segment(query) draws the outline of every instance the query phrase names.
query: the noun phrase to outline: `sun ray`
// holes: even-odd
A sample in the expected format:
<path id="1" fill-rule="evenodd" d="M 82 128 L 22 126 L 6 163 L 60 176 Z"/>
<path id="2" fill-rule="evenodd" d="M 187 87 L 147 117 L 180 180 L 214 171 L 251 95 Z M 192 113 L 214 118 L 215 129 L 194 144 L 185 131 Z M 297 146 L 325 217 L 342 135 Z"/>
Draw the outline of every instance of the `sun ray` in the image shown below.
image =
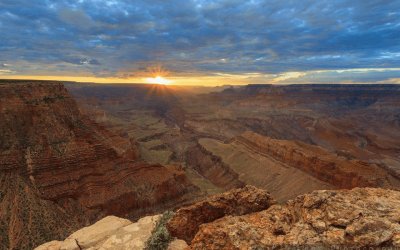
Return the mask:
<path id="1" fill-rule="evenodd" d="M 162 67 L 158 65 L 157 66 L 149 67 L 148 66 L 147 70 L 151 76 L 152 77 L 145 78 L 145 80 L 147 83 L 156 84 L 167 85 L 171 83 L 172 81 L 168 79 L 164 78 L 170 73 L 167 70 Z"/>
<path id="2" fill-rule="evenodd" d="M 148 83 L 157 84 L 166 85 L 171 83 L 171 81 L 165 78 L 160 76 L 155 76 L 157 77 L 147 78 L 146 77 L 146 82 Z"/>

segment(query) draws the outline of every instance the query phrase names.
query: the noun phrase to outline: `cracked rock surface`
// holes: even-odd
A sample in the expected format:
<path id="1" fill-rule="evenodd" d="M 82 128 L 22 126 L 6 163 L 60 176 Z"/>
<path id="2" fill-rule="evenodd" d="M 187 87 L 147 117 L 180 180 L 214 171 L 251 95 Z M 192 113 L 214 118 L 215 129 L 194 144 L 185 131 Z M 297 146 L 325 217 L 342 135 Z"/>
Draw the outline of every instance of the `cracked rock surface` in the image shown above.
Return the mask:
<path id="1" fill-rule="evenodd" d="M 380 247 L 389 246 L 400 247 L 400 191 L 375 188 L 356 188 L 351 190 L 322 190 L 299 196 L 283 205 L 274 205 L 266 210 L 241 216 L 227 216 L 213 222 L 201 225 L 199 230 L 191 243 L 191 249 L 263 249 L 269 247 L 308 247 L 329 248 L 333 246 L 372 247 Z"/>
<path id="2" fill-rule="evenodd" d="M 211 222 L 224 216 L 229 215 L 241 215 L 259 211 L 266 209 L 276 202 L 267 191 L 249 185 L 242 188 L 233 189 L 224 193 L 208 197 L 204 200 L 196 203 L 190 206 L 184 207 L 178 210 L 168 223 L 167 226 L 169 231 L 172 236 L 182 239 L 189 243 L 191 241 L 198 230 L 201 224 Z"/>

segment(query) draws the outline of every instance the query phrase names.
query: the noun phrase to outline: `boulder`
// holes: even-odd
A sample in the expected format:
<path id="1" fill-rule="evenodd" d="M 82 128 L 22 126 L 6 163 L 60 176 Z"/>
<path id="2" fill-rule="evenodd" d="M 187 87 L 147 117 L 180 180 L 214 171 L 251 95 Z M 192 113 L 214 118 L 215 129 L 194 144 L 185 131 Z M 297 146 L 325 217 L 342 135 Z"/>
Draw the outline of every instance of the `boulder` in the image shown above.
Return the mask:
<path id="1" fill-rule="evenodd" d="M 188 245 L 184 240 L 176 239 L 172 241 L 171 241 L 167 249 L 168 250 L 184 250 L 188 248 Z"/>
<path id="2" fill-rule="evenodd" d="M 110 250 L 113 249 L 130 249 L 139 250 L 144 249 L 147 241 L 161 216 L 159 214 L 154 216 L 148 216 L 140 219 L 134 223 L 126 219 L 110 216 L 106 217 L 92 225 L 81 229 L 75 232 L 63 241 L 54 241 L 46 243 L 36 248 L 35 250 L 71 250 L 94 249 Z"/>
<path id="3" fill-rule="evenodd" d="M 267 191 L 259 189 L 253 186 L 248 185 L 243 188 L 236 189 L 220 194 L 212 196 L 204 200 L 178 210 L 168 223 L 167 227 L 171 235 L 190 243 L 194 236 L 198 230 L 200 225 L 206 223 L 211 222 L 227 215 L 241 215 L 259 211 L 266 209 L 276 202 Z"/>

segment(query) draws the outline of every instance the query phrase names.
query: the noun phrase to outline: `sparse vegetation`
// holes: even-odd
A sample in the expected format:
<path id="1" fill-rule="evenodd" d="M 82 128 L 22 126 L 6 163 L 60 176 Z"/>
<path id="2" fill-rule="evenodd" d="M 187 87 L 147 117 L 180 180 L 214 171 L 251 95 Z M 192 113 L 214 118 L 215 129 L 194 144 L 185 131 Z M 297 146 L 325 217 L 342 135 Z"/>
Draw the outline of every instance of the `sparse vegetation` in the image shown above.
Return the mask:
<path id="1" fill-rule="evenodd" d="M 65 97 L 62 95 L 56 95 L 54 96 L 45 96 L 43 99 L 44 102 L 48 104 L 51 103 L 55 102 L 57 100 L 63 100 Z"/>
<path id="2" fill-rule="evenodd" d="M 152 234 L 146 243 L 146 250 L 164 250 L 168 248 L 169 243 L 172 239 L 170 235 L 166 226 L 167 222 L 171 219 L 174 214 L 172 211 L 166 211 L 162 216 L 156 226 L 152 233 Z"/>

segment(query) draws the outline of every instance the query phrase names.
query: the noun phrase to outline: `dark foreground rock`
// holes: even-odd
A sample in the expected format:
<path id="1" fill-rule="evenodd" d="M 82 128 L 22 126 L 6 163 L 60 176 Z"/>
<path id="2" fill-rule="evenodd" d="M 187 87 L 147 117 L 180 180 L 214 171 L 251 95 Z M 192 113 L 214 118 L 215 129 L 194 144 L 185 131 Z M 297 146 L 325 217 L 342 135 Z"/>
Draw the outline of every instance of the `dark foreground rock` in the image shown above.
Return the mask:
<path id="1" fill-rule="evenodd" d="M 206 223 L 211 222 L 227 215 L 241 215 L 259 211 L 266 209 L 276 202 L 267 191 L 256 188 L 252 186 L 246 186 L 246 187 L 229 191 L 218 195 L 212 196 L 203 201 L 194 204 L 190 206 L 179 209 L 167 225 L 168 229 L 172 236 L 182 239 L 189 243 L 191 241 L 198 230 L 200 225 Z"/>

